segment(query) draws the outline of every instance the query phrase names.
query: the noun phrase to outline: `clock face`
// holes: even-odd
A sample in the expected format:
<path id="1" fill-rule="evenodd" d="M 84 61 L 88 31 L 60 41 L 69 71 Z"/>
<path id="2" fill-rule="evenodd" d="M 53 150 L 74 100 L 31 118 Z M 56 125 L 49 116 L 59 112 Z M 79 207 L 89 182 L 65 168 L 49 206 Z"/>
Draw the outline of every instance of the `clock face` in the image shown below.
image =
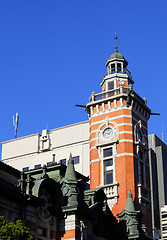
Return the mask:
<path id="1" fill-rule="evenodd" d="M 107 127 L 103 132 L 103 137 L 106 139 L 112 138 L 111 137 L 113 133 L 113 129 L 109 127 Z"/>

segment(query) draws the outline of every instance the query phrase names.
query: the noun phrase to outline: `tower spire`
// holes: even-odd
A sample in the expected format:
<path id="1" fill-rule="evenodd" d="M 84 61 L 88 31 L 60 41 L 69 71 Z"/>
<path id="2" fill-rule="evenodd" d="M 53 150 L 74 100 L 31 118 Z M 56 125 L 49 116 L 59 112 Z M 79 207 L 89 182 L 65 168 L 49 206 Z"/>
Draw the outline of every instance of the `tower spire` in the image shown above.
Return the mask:
<path id="1" fill-rule="evenodd" d="M 71 181 L 69 180 L 76 181 L 77 180 L 75 171 L 74 166 L 74 161 L 72 157 L 72 156 L 71 152 L 70 155 L 68 163 L 66 170 L 65 177 L 66 180 Z"/>
<path id="2" fill-rule="evenodd" d="M 115 42 L 115 52 L 118 52 L 117 41 L 118 38 L 115 32 L 115 38 L 114 36 Z"/>
<path id="3" fill-rule="evenodd" d="M 134 212 L 135 210 L 134 204 L 132 196 L 130 189 L 129 187 L 128 196 L 127 194 L 127 199 L 126 203 L 125 210 L 130 212 Z"/>

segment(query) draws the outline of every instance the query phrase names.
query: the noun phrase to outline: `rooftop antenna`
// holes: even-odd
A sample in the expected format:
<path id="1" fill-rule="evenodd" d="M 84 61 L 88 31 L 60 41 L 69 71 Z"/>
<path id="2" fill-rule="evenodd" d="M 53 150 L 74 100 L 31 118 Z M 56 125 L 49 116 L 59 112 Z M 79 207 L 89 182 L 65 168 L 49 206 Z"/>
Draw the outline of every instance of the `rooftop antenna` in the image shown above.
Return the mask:
<path id="1" fill-rule="evenodd" d="M 16 115 L 16 120 L 14 116 L 13 117 L 13 125 L 15 129 L 15 140 L 17 137 L 17 132 L 19 121 L 19 116 L 17 112 Z"/>
<path id="2" fill-rule="evenodd" d="M 115 52 L 118 52 L 117 41 L 118 38 L 115 32 L 115 38 L 114 36 L 115 42 Z"/>

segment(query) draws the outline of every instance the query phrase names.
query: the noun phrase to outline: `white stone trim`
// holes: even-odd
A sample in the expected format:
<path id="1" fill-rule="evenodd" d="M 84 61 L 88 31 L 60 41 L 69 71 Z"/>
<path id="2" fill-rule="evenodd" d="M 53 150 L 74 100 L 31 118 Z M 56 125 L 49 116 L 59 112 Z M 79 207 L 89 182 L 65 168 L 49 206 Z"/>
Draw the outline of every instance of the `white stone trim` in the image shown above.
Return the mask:
<path id="1" fill-rule="evenodd" d="M 125 153 L 117 154 L 116 157 L 125 156 L 134 156 L 132 157 L 137 156 L 135 154 L 131 153 L 123 152 Z"/>
<path id="2" fill-rule="evenodd" d="M 115 98 L 114 101 L 114 108 L 117 108 L 117 102 Z"/>
<path id="3" fill-rule="evenodd" d="M 91 115 L 93 115 L 93 105 L 92 107 L 91 105 L 90 110 Z"/>
<path id="4" fill-rule="evenodd" d="M 117 144 L 124 142 L 132 142 L 133 144 L 133 140 L 131 139 L 123 139 L 119 140 L 119 143 Z M 92 146 L 89 151 L 90 152 L 92 150 L 98 148 L 96 146 Z M 108 145 L 109 145 L 109 144 L 108 143 Z"/>
<path id="5" fill-rule="evenodd" d="M 96 137 L 94 139 L 93 137 L 90 141 L 90 142 L 95 141 L 99 138 Z"/>
<path id="6" fill-rule="evenodd" d="M 99 105 L 97 103 L 96 108 L 98 115 L 99 113 Z"/>
<path id="7" fill-rule="evenodd" d="M 128 118 L 132 118 L 132 115 L 127 115 L 124 114 L 114 117 L 109 118 L 109 120 L 113 120 L 118 119 L 124 117 Z M 90 129 L 90 127 L 99 123 L 103 123 L 105 120 L 106 119 L 98 121 L 97 121 L 90 124 L 89 127 Z M 124 124 L 126 123 L 122 123 L 120 124 Z M 138 121 L 135 119 L 134 119 L 134 120 Z M 127 122 L 127 124 L 128 124 L 128 123 Z"/>
<path id="8" fill-rule="evenodd" d="M 149 114 L 147 113 L 145 117 L 142 117 L 144 116 L 140 113 L 141 112 L 137 110 L 138 106 L 137 108 L 135 107 L 131 108 L 133 107 L 129 107 L 122 105 L 118 107 L 117 106 L 117 101 L 118 100 L 114 99 L 114 108 L 109 109 L 105 110 L 104 111 L 104 107 L 103 110 L 93 114 L 93 112 L 91 109 L 91 116 L 95 116 L 99 115 L 108 114 L 106 113 L 117 111 L 123 109 L 131 110 L 132 111 L 139 116 L 142 120 L 147 122 Z M 104 102 L 103 104 L 102 102 L 102 108 L 103 106 Z M 90 110 L 92 107 L 91 105 Z M 98 105 L 97 103 L 96 106 Z"/>
<path id="9" fill-rule="evenodd" d="M 122 114 L 124 115 L 120 115 L 115 117 L 109 118 L 109 120 L 113 120 L 118 119 L 123 117 L 128 118 L 132 118 L 132 115 L 128 115 Z M 96 125 L 100 123 L 102 123 L 106 120 L 105 119 L 103 120 L 97 121 L 90 124 L 89 127 L 90 128 L 92 127 L 90 126 Z M 134 124 L 128 123 L 119 123 L 121 124 L 117 124 L 117 126 L 124 126 L 125 125 L 130 126 L 134 126 Z M 134 119 L 137 123 L 139 121 L 137 119 L 133 117 L 133 121 Z M 146 131 L 148 129 L 143 125 L 143 127 Z M 90 132 L 96 131 L 94 130 Z"/>
<path id="10" fill-rule="evenodd" d="M 123 107 L 123 98 L 121 96 L 120 100 L 121 108 Z"/>
<path id="11" fill-rule="evenodd" d="M 102 106 L 102 111 L 105 112 L 105 106 L 103 101 Z"/>
<path id="12" fill-rule="evenodd" d="M 94 146 L 90 148 L 89 151 L 90 152 L 92 151 L 90 150 L 97 149 L 96 146 Z"/>
<path id="13" fill-rule="evenodd" d="M 118 141 L 120 142 L 118 143 L 127 142 L 133 142 L 133 140 L 131 139 L 123 139 Z"/>
<path id="14" fill-rule="evenodd" d="M 111 109 L 111 103 L 112 102 L 108 101 L 108 106 L 110 112 Z"/>
<path id="15" fill-rule="evenodd" d="M 100 159 L 94 159 L 90 161 L 89 165 L 94 162 L 98 162 L 102 160 Z"/>
<path id="16" fill-rule="evenodd" d="M 120 131 L 119 134 L 133 134 L 133 131 Z"/>

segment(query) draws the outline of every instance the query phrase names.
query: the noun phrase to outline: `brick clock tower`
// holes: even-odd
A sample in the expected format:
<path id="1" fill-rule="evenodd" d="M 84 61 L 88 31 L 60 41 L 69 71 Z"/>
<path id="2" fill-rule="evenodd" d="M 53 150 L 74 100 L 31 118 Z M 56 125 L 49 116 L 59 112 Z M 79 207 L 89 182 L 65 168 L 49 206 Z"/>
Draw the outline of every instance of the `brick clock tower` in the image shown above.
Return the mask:
<path id="1" fill-rule="evenodd" d="M 102 92 L 98 94 L 92 93 L 86 106 L 87 112 L 89 112 L 90 132 L 90 187 L 93 189 L 99 186 L 103 188 L 108 198 L 108 203 L 114 215 L 116 215 L 125 209 L 126 201 L 129 188 L 131 190 L 136 210 L 141 210 L 143 215 L 143 223 L 147 226 L 147 231 L 151 236 L 151 217 L 150 194 L 149 171 L 148 148 L 148 139 L 147 122 L 151 114 L 151 110 L 147 106 L 146 98 L 141 98 L 133 89 L 134 82 L 130 73 L 127 69 L 128 62 L 121 53 L 118 52 L 117 45 L 117 36 L 115 36 L 115 51 L 109 58 L 106 63 L 106 72 L 104 73 L 101 85 L 102 87 Z"/>

